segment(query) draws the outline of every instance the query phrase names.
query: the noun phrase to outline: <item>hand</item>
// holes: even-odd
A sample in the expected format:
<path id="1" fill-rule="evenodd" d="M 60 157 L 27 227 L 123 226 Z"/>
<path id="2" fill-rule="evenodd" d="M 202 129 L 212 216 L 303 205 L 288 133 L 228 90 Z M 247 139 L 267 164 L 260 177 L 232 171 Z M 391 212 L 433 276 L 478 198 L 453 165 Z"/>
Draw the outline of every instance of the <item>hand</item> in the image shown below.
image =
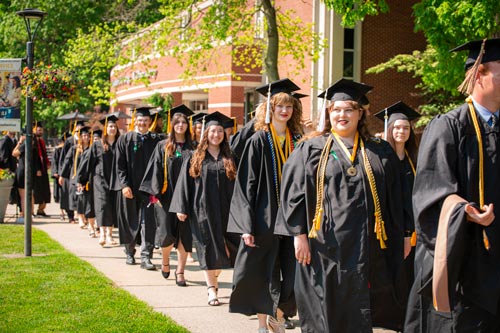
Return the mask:
<path id="1" fill-rule="evenodd" d="M 82 184 L 78 183 L 77 186 L 77 191 L 79 192 L 83 192 L 84 188 L 83 188 Z"/>
<path id="2" fill-rule="evenodd" d="M 52 176 L 57 179 L 58 177 L 59 179 L 59 175 L 56 173 Z"/>
<path id="3" fill-rule="evenodd" d="M 482 212 L 475 208 L 470 204 L 466 204 L 464 209 L 467 215 L 467 219 L 472 222 L 484 226 L 488 226 L 492 223 L 495 218 L 493 204 L 485 205 L 482 208 Z"/>
<path id="4" fill-rule="evenodd" d="M 298 262 L 303 265 L 309 265 L 311 261 L 311 256 L 308 239 L 306 234 L 300 234 L 302 235 L 295 236 L 294 239 L 295 256 Z"/>
<path id="5" fill-rule="evenodd" d="M 122 189 L 122 193 L 124 197 L 128 199 L 132 199 L 134 198 L 133 193 L 131 188 L 127 186 Z"/>
<path id="6" fill-rule="evenodd" d="M 42 175 L 42 173 L 39 169 L 37 172 L 36 170 L 36 175 L 37 177 L 41 177 Z"/>
<path id="7" fill-rule="evenodd" d="M 58 180 L 57 179 L 59 185 L 62 186 L 63 186 L 64 182 L 64 178 L 63 177 L 59 177 Z"/>
<path id="8" fill-rule="evenodd" d="M 246 233 L 245 234 L 241 234 L 243 235 L 241 236 L 243 240 L 245 245 L 251 247 L 256 247 L 255 240 L 254 236 L 250 234 Z"/>
<path id="9" fill-rule="evenodd" d="M 25 141 L 26 137 L 25 135 L 22 135 L 19 140 L 18 143 L 19 145 L 23 143 Z"/>
<path id="10" fill-rule="evenodd" d="M 410 253 L 411 251 L 411 237 L 405 237 L 404 240 L 404 259 L 406 259 Z"/>
<path id="11" fill-rule="evenodd" d="M 178 219 L 183 222 L 187 219 L 188 215 L 186 214 L 180 213 L 176 213 Z"/>

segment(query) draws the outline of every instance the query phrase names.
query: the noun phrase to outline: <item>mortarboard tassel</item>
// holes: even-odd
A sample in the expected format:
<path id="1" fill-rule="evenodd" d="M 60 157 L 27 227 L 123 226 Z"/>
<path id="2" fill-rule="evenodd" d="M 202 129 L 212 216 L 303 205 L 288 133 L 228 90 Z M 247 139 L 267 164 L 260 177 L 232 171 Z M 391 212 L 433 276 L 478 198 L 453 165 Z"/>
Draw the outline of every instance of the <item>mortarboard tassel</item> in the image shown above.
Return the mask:
<path id="1" fill-rule="evenodd" d="M 134 108 L 134 110 L 132 114 L 131 121 L 129 124 L 128 131 L 134 131 L 135 127 L 135 120 L 136 112 L 136 108 Z"/>
<path id="2" fill-rule="evenodd" d="M 157 123 L 158 113 L 156 113 L 155 116 L 154 120 L 152 124 L 149 129 L 150 132 L 154 132 L 156 128 Z"/>
<path id="3" fill-rule="evenodd" d="M 387 141 L 388 124 L 388 112 L 387 108 L 385 108 L 384 123 L 384 140 Z"/>
<path id="4" fill-rule="evenodd" d="M 485 43 L 487 39 L 484 39 L 482 43 L 480 51 L 478 56 L 472 67 L 468 70 L 465 79 L 457 89 L 462 93 L 466 95 L 471 95 L 474 88 L 477 74 L 479 69 L 479 65 L 481 64 L 483 56 L 485 52 Z"/>
<path id="5" fill-rule="evenodd" d="M 269 84 L 269 86 L 267 94 L 266 111 L 265 123 L 267 124 L 271 123 L 271 100 L 270 102 L 271 96 L 271 84 Z"/>
<path id="6" fill-rule="evenodd" d="M 202 121 L 202 128 L 200 138 L 200 142 L 202 138 L 205 130 L 205 116 L 203 116 Z"/>
<path id="7" fill-rule="evenodd" d="M 104 139 L 107 135 L 107 131 L 108 117 L 106 117 L 105 120 L 103 131 L 103 137 Z"/>
<path id="8" fill-rule="evenodd" d="M 237 130 L 237 126 L 236 117 L 231 117 L 233 120 L 233 134 L 236 134 Z"/>
<path id="9" fill-rule="evenodd" d="M 170 125 L 171 127 L 171 112 L 170 107 L 167 113 L 167 132 L 169 133 L 171 130 Z"/>

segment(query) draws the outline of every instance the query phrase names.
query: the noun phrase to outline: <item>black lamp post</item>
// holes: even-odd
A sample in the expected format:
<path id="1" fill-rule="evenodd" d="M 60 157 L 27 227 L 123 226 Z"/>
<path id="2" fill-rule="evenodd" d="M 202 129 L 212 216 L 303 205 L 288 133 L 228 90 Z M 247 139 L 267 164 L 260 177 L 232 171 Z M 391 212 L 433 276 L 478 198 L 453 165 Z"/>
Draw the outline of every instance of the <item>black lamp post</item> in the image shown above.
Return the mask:
<path id="1" fill-rule="evenodd" d="M 32 188 L 33 184 L 32 173 L 33 151 L 32 152 L 33 140 L 32 126 L 33 122 L 33 99 L 30 97 L 26 97 L 26 120 L 25 124 L 26 128 L 25 153 L 25 205 L 24 210 L 25 232 L 25 249 L 24 247 L 25 256 L 32 256 Z M 26 45 L 27 61 L 27 66 L 30 70 L 33 69 L 34 61 L 34 48 L 33 44 L 36 36 L 37 31 L 46 13 L 37 9 L 24 9 L 24 10 L 16 12 L 17 15 L 21 16 L 24 20 L 28 36 L 28 40 Z"/>

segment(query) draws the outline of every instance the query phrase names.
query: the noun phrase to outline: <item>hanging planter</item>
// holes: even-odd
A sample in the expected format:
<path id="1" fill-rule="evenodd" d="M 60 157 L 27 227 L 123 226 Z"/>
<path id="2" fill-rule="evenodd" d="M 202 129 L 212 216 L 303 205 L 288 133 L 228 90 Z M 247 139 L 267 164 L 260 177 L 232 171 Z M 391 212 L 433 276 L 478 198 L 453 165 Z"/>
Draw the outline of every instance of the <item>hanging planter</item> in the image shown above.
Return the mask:
<path id="1" fill-rule="evenodd" d="M 74 72 L 61 67 L 57 68 L 50 65 L 45 65 L 41 63 L 31 70 L 27 66 L 23 70 L 21 83 L 22 85 L 22 92 L 25 97 L 31 97 L 34 102 L 45 100 L 62 101 L 78 101 L 78 89 L 81 85 Z"/>

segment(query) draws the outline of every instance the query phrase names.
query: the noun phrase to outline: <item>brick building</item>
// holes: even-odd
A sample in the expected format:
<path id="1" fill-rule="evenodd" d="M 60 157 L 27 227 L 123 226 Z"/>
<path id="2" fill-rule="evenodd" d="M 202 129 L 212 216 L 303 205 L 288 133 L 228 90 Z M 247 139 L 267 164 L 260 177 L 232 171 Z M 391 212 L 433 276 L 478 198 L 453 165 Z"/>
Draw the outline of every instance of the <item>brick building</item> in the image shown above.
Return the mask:
<path id="1" fill-rule="evenodd" d="M 292 9 L 306 23 L 312 22 L 315 30 L 328 40 L 328 47 L 323 50 L 318 61 L 314 62 L 307 59 L 305 68 L 300 75 L 289 76 L 287 70 L 293 60 L 280 57 L 280 77 L 289 77 L 302 88 L 301 92 L 315 97 L 324 89 L 342 77 L 356 80 L 374 86 L 373 92 L 369 94 L 372 113 L 401 100 L 412 106 L 417 108 L 420 103 L 418 92 L 414 87 L 417 82 L 410 74 L 389 70 L 379 74 L 365 74 L 366 70 L 375 65 L 388 60 L 396 54 L 410 53 L 414 50 L 424 50 L 426 45 L 423 34 L 413 32 L 412 6 L 417 0 L 406 1 L 388 0 L 390 12 L 372 17 L 367 17 L 353 28 L 342 28 L 340 16 L 325 7 L 321 0 L 290 1 L 276 0 L 276 5 L 286 9 Z M 146 105 L 144 100 L 155 93 L 171 93 L 174 99 L 173 105 L 184 103 L 195 111 L 219 111 L 236 118 L 239 124 L 243 124 L 245 112 L 251 111 L 260 98 L 254 91 L 255 87 L 262 84 L 266 79 L 256 70 L 248 73 L 237 67 L 227 53 L 221 51 L 221 55 L 217 60 L 217 67 L 224 70 L 217 76 L 209 75 L 197 77 L 188 82 L 179 78 L 183 70 L 176 62 L 166 58 L 151 59 L 149 70 L 134 66 L 134 70 L 112 71 L 112 89 L 116 95 L 111 111 L 121 110 L 130 113 L 134 107 Z M 315 119 L 317 109 L 321 102 L 318 98 L 307 97 L 302 99 L 305 117 Z M 130 77 L 148 77 L 151 83 L 147 86 L 140 84 L 130 84 Z M 378 131 L 381 127 L 376 121 L 372 121 L 371 128 Z M 232 71 L 241 78 L 238 81 L 230 74 Z"/>

